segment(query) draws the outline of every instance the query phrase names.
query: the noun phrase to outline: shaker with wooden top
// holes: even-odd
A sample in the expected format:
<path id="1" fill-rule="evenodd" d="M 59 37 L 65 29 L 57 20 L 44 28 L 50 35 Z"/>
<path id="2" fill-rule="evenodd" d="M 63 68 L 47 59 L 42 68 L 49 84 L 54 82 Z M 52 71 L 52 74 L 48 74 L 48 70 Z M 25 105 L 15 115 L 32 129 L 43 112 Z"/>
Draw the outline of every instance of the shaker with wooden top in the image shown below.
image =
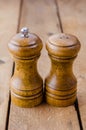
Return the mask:
<path id="1" fill-rule="evenodd" d="M 15 69 L 14 74 L 11 79 L 10 83 L 11 89 L 11 96 L 12 102 L 18 106 L 23 107 L 33 107 L 41 103 L 43 98 L 43 83 L 42 79 L 38 73 L 37 70 L 37 61 L 40 55 L 40 51 L 41 51 L 43 45 L 41 40 L 37 35 L 30 33 L 29 34 L 28 28 L 24 27 L 25 28 L 22 28 L 20 33 L 16 34 L 12 39 L 8 45 L 9 50 L 11 54 L 12 55 L 15 62 Z"/>
<path id="2" fill-rule="evenodd" d="M 74 36 L 69 34 L 60 33 L 62 34 L 56 34 L 50 37 L 49 38 L 46 44 L 46 46 L 49 56 L 51 60 L 51 68 L 49 76 L 46 78 L 45 83 L 45 98 L 46 102 L 50 104 L 55 106 L 59 106 L 62 107 L 71 105 L 75 102 L 76 98 L 77 88 L 77 80 L 74 75 L 73 72 L 73 62 L 77 55 L 79 50 L 80 50 L 80 43 L 78 39 Z"/>

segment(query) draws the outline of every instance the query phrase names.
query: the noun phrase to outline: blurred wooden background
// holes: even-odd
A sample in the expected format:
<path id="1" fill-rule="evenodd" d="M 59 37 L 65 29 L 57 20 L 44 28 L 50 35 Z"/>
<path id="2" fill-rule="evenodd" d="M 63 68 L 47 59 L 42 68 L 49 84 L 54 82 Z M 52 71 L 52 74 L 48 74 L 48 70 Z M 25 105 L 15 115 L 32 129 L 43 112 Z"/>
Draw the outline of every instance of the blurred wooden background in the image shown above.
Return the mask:
<path id="1" fill-rule="evenodd" d="M 86 76 L 86 22 L 86 0 L 0 0 L 0 130 L 86 130 Z M 45 47 L 45 43 L 48 37 L 53 34 L 56 33 L 62 32 L 69 33 L 76 35 L 79 39 L 81 43 L 81 50 L 77 59 L 75 62 L 74 67 L 74 72 L 78 80 L 77 93 L 77 101 L 75 105 L 63 108 L 50 106 L 45 103 L 44 103 L 39 106 L 34 108 L 30 108 L 26 109 L 15 106 L 11 103 L 10 94 L 10 89 L 9 82 L 10 78 L 13 73 L 13 62 L 10 57 L 8 51 L 7 45 L 13 35 L 20 31 L 20 30 L 23 26 L 27 26 L 30 30 L 30 32 L 33 32 L 40 36 L 43 41 L 44 45 L 43 51 L 38 64 L 38 69 L 40 73 L 44 80 L 50 69 L 50 61 L 47 54 Z"/>

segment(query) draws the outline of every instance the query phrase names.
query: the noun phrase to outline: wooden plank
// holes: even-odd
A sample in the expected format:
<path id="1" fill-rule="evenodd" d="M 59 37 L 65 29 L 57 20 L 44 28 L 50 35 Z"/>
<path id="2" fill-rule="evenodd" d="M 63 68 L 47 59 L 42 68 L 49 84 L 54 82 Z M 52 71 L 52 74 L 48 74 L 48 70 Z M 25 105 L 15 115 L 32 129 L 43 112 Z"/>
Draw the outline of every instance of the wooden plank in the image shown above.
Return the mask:
<path id="1" fill-rule="evenodd" d="M 70 2 L 66 0 L 61 1 L 59 0 L 58 3 L 60 9 L 60 13 L 62 22 L 63 30 L 64 32 L 69 33 L 76 35 L 79 39 L 81 43 L 81 49 L 78 57 L 76 61 L 75 60 L 74 71 L 76 76 L 78 80 L 78 99 L 80 112 L 83 128 L 85 130 L 86 128 L 86 88 L 85 90 L 86 82 L 86 41 L 85 43 L 86 39 L 86 1 L 84 0 L 71 0 Z"/>
<path id="2" fill-rule="evenodd" d="M 0 130 L 5 130 L 7 117 L 8 108 L 9 96 L 9 82 L 8 82 L 11 75 L 11 69 L 12 67 L 9 61 L 11 60 L 7 59 L 7 61 L 4 61 L 5 63 L 1 65 L 0 66 Z M 8 68 L 10 68 L 9 71 L 8 70 L 7 72 Z"/>
<path id="3" fill-rule="evenodd" d="M 64 108 L 59 108 L 50 106 L 44 103 L 39 106 L 38 107 L 25 109 L 26 108 L 20 108 L 12 104 L 11 105 L 10 117 L 9 124 L 9 130 L 30 130 L 28 129 L 32 130 L 36 129 L 37 130 L 48 130 L 46 129 L 53 130 L 79 130 L 79 126 L 76 112 L 74 106 L 72 106 Z M 44 46 L 41 57 L 39 61 L 38 69 L 42 77 L 45 78 L 50 69 L 50 61 L 48 57 L 47 53 L 45 49 L 45 42 L 49 35 L 53 33 L 60 32 L 60 28 L 58 19 L 56 13 L 56 6 L 54 2 L 54 0 L 36 0 L 38 1 L 32 0 L 25 0 L 23 4 L 23 6 L 22 17 L 20 26 L 26 26 L 30 28 L 31 32 L 33 32 L 39 35 L 43 41 L 44 42 Z"/>
<path id="4" fill-rule="evenodd" d="M 8 110 L 9 96 L 9 80 L 11 76 L 12 70 L 12 62 L 9 57 L 7 46 L 7 44 L 9 40 L 12 36 L 12 35 L 16 33 L 18 19 L 19 5 L 20 1 L 14 0 L 16 1 L 11 0 L 5 1 L 7 0 L 0 0 L 0 130 L 6 130 L 7 114 Z"/>

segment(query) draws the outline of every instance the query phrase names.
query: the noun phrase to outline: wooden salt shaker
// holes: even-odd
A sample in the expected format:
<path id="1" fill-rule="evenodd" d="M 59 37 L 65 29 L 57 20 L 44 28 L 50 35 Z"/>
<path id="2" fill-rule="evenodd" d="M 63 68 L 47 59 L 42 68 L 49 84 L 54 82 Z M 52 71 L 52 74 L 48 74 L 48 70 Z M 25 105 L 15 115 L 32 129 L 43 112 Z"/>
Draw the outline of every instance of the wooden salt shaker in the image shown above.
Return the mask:
<path id="1" fill-rule="evenodd" d="M 72 71 L 73 65 L 72 67 L 73 63 L 74 59 L 75 59 L 80 48 L 80 43 L 78 39 L 74 36 L 69 34 L 60 33 L 62 34 L 57 34 L 50 37 L 47 42 L 46 45 L 47 50 L 51 60 L 51 70 L 49 76 L 46 78 L 45 83 L 45 98 L 46 102 L 50 104 L 55 106 L 59 106 L 62 107 L 71 105 L 75 102 L 76 98 L 77 88 L 77 81 L 73 73 L 73 69 Z"/>
<path id="2" fill-rule="evenodd" d="M 21 29 L 21 33 L 19 33 L 13 37 L 11 41 L 8 45 L 8 46 L 10 52 L 13 56 L 15 63 L 15 69 L 13 77 L 12 76 L 10 84 L 11 88 L 11 96 L 12 102 L 18 106 L 23 107 L 33 107 L 41 103 L 42 102 L 43 94 L 43 82 L 40 76 L 37 71 L 37 61 L 40 55 L 40 52 L 42 48 L 42 42 L 40 38 L 36 35 L 28 32 L 28 29 L 26 27 Z"/>

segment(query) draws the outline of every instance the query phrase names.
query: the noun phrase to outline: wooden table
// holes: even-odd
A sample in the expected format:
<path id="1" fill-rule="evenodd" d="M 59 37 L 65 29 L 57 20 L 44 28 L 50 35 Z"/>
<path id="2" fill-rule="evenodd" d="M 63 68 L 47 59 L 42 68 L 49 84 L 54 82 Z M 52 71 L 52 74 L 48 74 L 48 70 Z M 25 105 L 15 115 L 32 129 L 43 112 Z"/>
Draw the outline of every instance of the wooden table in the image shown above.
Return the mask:
<path id="1" fill-rule="evenodd" d="M 0 0 L 0 130 L 86 130 L 86 88 L 85 90 L 86 84 L 86 30 L 86 0 L 51 0 Z M 81 43 L 82 47 L 78 57 L 74 65 L 74 71 L 76 76 L 78 80 L 78 88 L 77 101 L 75 105 L 63 108 L 55 107 L 50 106 L 44 103 L 37 107 L 33 108 L 20 108 L 16 106 L 11 103 L 10 94 L 9 80 L 12 74 L 14 69 L 13 64 L 9 55 L 7 45 L 13 35 L 14 35 L 24 26 L 25 26 L 29 27 L 30 31 L 35 33 L 40 36 L 43 41 L 44 45 L 43 52 L 42 50 L 42 55 L 39 61 L 38 68 L 43 79 L 46 77 L 50 69 L 50 61 L 48 57 L 47 53 L 45 49 L 45 42 L 47 38 L 51 35 L 55 33 L 63 32 L 70 33 L 76 35 L 79 39 Z"/>

